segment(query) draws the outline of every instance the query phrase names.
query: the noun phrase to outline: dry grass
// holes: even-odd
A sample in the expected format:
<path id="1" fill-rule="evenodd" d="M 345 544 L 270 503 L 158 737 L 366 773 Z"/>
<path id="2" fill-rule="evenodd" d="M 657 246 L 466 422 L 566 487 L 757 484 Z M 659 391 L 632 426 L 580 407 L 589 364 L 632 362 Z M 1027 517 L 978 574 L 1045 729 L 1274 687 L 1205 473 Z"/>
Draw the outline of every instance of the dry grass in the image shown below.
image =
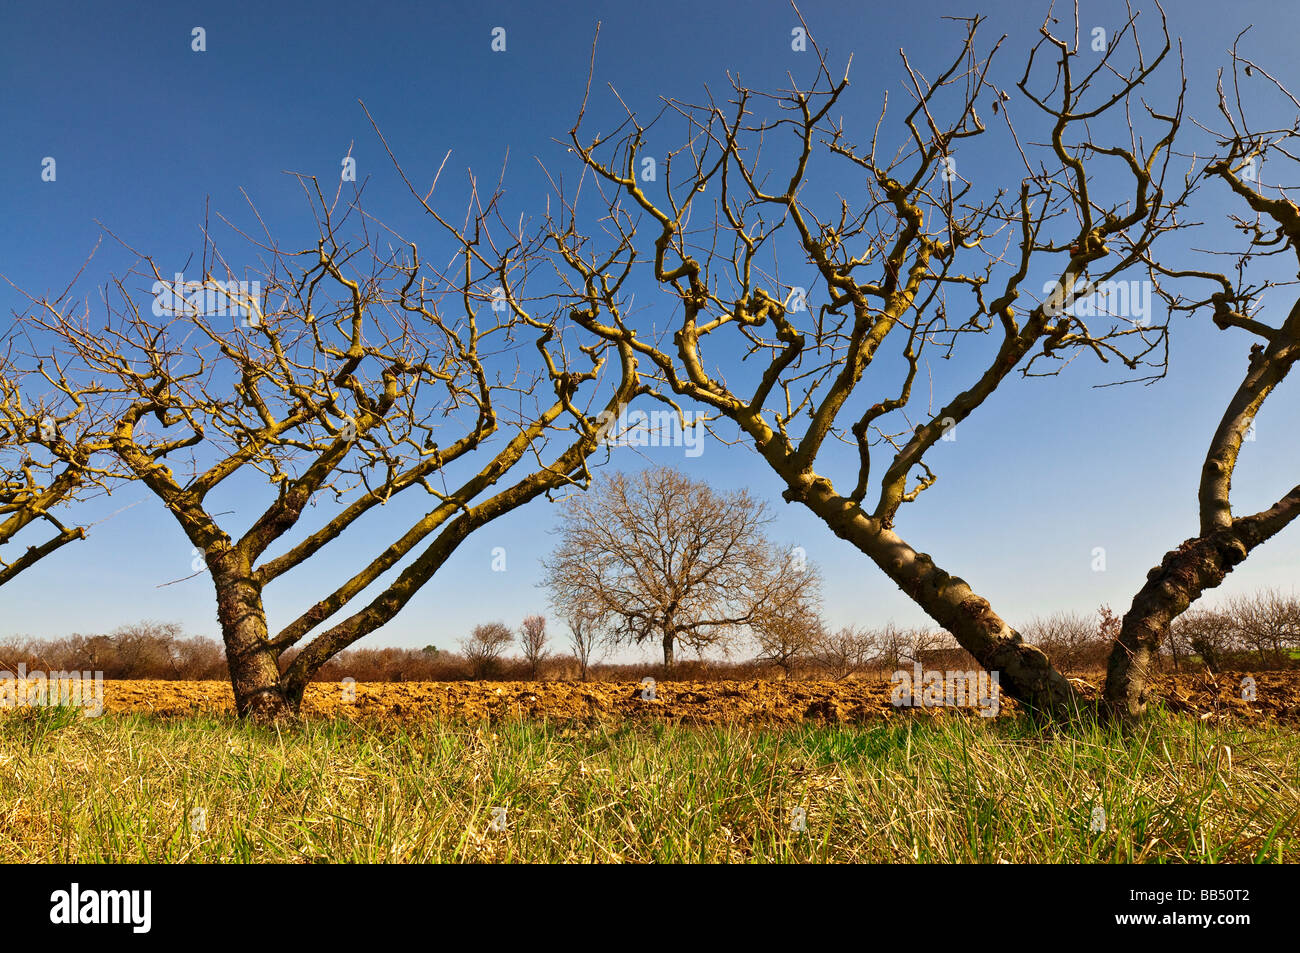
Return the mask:
<path id="1" fill-rule="evenodd" d="M 1021 720 L 952 718 L 864 727 L 806 725 L 792 728 L 655 724 L 564 728 L 528 720 L 483 724 L 311 721 L 283 731 L 254 728 L 220 716 L 111 715 L 89 720 L 68 709 L 31 709 L 0 713 L 0 833 L 11 861 L 64 862 L 783 861 L 988 862 L 1300 862 L 1300 749 L 1295 734 L 1277 726 L 1215 725 L 1164 715 L 1127 739 L 1099 726 L 1043 734 Z M 492 831 L 493 808 L 506 808 L 506 831 Z M 1104 832 L 1089 829 L 1097 805 L 1107 814 Z M 796 807 L 806 812 L 806 832 L 792 830 Z"/>

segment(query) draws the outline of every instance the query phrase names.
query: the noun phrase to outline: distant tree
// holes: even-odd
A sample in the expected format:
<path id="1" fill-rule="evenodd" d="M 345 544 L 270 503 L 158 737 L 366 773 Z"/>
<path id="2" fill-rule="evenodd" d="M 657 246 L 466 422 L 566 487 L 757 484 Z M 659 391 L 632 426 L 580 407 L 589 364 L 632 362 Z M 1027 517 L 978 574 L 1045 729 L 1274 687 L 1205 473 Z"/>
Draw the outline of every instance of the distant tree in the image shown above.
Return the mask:
<path id="1" fill-rule="evenodd" d="M 661 641 L 665 668 L 671 669 L 678 644 L 700 650 L 707 646 L 724 645 L 777 601 L 798 598 L 802 586 L 814 585 L 814 574 L 803 572 L 790 560 L 779 557 L 760 529 L 770 519 L 765 505 L 745 491 L 721 494 L 673 469 L 661 466 L 632 475 L 616 474 L 568 503 L 560 530 L 560 544 L 543 566 L 554 603 L 582 605 L 607 622 L 612 640 L 641 644 L 652 637 Z"/>
<path id="2" fill-rule="evenodd" d="M 824 624 L 820 616 L 820 574 L 814 565 L 801 565 L 802 572 L 792 571 L 781 576 L 781 584 L 765 607 L 760 610 L 750 626 L 759 648 L 756 660 L 776 665 L 788 679 L 800 663 L 810 660 L 818 643 L 825 635 Z"/>
<path id="3" fill-rule="evenodd" d="M 175 644 L 183 637 L 184 629 L 179 623 L 147 620 L 117 628 L 110 634 L 116 644 L 118 658 L 127 671 L 137 677 L 175 677 L 176 661 Z"/>
<path id="4" fill-rule="evenodd" d="M 847 626 L 825 634 L 815 649 L 815 659 L 826 672 L 838 681 L 869 665 L 875 655 L 876 640 L 872 632 L 853 626 Z"/>
<path id="5" fill-rule="evenodd" d="M 535 680 L 539 674 L 540 664 L 549 654 L 547 650 L 546 618 L 542 615 L 534 614 L 525 617 L 520 628 L 519 639 L 523 656 L 529 666 L 531 677 Z"/>
<path id="6" fill-rule="evenodd" d="M 1242 647 L 1252 650 L 1261 664 L 1278 666 L 1288 657 L 1288 648 L 1300 643 L 1300 601 L 1273 588 L 1233 597 L 1226 604 L 1224 611 Z"/>
<path id="7" fill-rule="evenodd" d="M 1194 610 L 1183 614 L 1172 624 L 1172 640 L 1182 645 L 1187 654 L 1198 656 L 1202 664 L 1212 673 L 1218 673 L 1224 657 L 1231 654 L 1234 649 L 1231 621 L 1226 614 L 1213 610 Z"/>
<path id="8" fill-rule="evenodd" d="M 928 627 L 918 627 L 900 632 L 899 637 L 905 660 L 923 664 L 927 663 L 931 654 L 943 649 L 950 638 L 947 633 Z"/>
<path id="9" fill-rule="evenodd" d="M 176 677 L 191 680 L 198 680 L 222 678 L 227 676 L 223 645 L 212 638 L 194 637 L 179 640 L 174 643 L 175 670 Z"/>
<path id="10" fill-rule="evenodd" d="M 1089 653 L 1089 649 L 1110 643 L 1103 642 L 1097 625 L 1084 614 L 1077 612 L 1058 612 L 1047 616 L 1036 617 L 1021 629 L 1024 637 L 1043 650 L 1057 669 L 1063 671 L 1075 669 Z"/>
<path id="11" fill-rule="evenodd" d="M 497 670 L 500 658 L 506 649 L 513 641 L 513 636 L 509 627 L 501 621 L 476 625 L 470 636 L 461 640 L 462 650 L 469 664 L 472 676 L 480 679 L 492 674 Z"/>
<path id="12" fill-rule="evenodd" d="M 569 641 L 578 664 L 581 680 L 585 682 L 588 677 L 588 673 L 596 648 L 601 640 L 602 634 L 598 618 L 576 610 L 570 612 L 565 619 L 569 630 Z"/>
<path id="13" fill-rule="evenodd" d="M 872 631 L 868 635 L 874 644 L 873 653 L 875 662 L 886 671 L 892 672 L 901 668 L 908 659 L 912 650 L 909 633 L 891 623 L 881 629 Z"/>
<path id="14" fill-rule="evenodd" d="M 774 665 L 781 670 L 784 677 L 790 678 L 800 663 L 810 660 L 824 634 L 824 623 L 817 616 L 782 615 L 754 627 L 754 632 L 759 648 L 756 660 Z"/>
<path id="15" fill-rule="evenodd" d="M 112 637 L 103 634 L 85 635 L 75 633 L 68 637 L 71 667 L 81 670 L 103 671 L 106 677 L 115 677 L 118 673 L 118 658 L 117 649 Z"/>

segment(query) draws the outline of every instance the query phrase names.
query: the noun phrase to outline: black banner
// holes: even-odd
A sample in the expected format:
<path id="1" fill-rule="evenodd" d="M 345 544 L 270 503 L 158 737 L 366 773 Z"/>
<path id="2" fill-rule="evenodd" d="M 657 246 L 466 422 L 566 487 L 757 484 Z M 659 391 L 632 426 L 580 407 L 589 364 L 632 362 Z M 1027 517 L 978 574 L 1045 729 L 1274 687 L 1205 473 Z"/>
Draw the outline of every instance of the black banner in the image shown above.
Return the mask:
<path id="1" fill-rule="evenodd" d="M 1180 943 L 1201 934 L 1217 944 L 1237 942 L 1260 925 L 1276 931 L 1295 915 L 1281 905 L 1293 872 L 1279 867 L 885 866 L 756 870 L 565 869 L 545 872 L 507 867 L 456 869 L 304 865 L 300 866 L 0 867 L 0 879 L 15 937 L 54 933 L 76 941 L 110 936 L 127 945 L 194 938 L 347 942 L 348 937 L 369 942 L 436 923 L 438 933 L 470 922 L 498 937 L 515 931 L 535 942 L 556 929 L 592 937 L 627 928 L 629 938 L 679 930 L 683 913 L 695 923 L 684 943 L 717 931 L 733 940 L 785 921 L 795 925 L 858 923 L 869 932 L 872 947 L 883 941 L 942 943 L 992 929 L 1005 938 L 1026 930 L 1052 930 L 1025 936 L 1069 935 L 1080 940 L 1133 933 Z M 665 890 L 673 901 L 650 916 L 645 887 Z"/>

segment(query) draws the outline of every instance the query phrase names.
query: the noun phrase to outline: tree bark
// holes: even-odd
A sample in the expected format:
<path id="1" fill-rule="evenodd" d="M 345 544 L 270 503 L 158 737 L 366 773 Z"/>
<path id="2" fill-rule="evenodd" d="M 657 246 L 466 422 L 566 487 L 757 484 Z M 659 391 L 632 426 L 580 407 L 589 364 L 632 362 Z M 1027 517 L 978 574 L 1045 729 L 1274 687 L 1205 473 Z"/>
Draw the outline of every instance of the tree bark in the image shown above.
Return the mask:
<path id="1" fill-rule="evenodd" d="M 664 667 L 665 673 L 671 673 L 674 663 L 674 643 L 675 639 L 673 631 L 670 629 L 664 632 L 663 641 Z"/>
<path id="2" fill-rule="evenodd" d="M 1296 486 L 1272 507 L 1249 516 L 1233 517 L 1231 505 L 1231 483 L 1243 440 L 1261 405 L 1300 358 L 1300 301 L 1296 301 L 1281 328 L 1264 333 L 1269 346 L 1251 354 L 1249 369 L 1225 410 L 1206 455 L 1198 491 L 1200 533 L 1165 555 L 1160 565 L 1152 570 L 1125 617 L 1108 663 L 1105 698 L 1111 713 L 1123 718 L 1138 718 L 1145 712 L 1150 666 L 1172 621 L 1206 590 L 1217 586 L 1255 548 L 1300 516 L 1300 486 Z M 1234 324 L 1260 331 L 1253 321 L 1216 310 L 1215 323 L 1222 327 Z M 1294 206 L 1276 205 L 1272 214 L 1286 227 L 1295 223 Z M 1239 192 L 1249 190 L 1229 177 Z"/>
<path id="3" fill-rule="evenodd" d="M 1300 515 L 1300 485 L 1268 510 L 1247 517 L 1231 518 L 1228 524 L 1209 533 L 1189 539 L 1164 557 L 1160 565 L 1151 571 L 1126 614 L 1108 662 L 1105 699 L 1112 712 L 1122 717 L 1137 718 L 1144 714 L 1148 698 L 1147 688 L 1151 665 L 1173 620 L 1206 590 L 1218 586 L 1235 567 L 1245 560 L 1252 550 L 1270 538 Z"/>
<path id="4" fill-rule="evenodd" d="M 1160 565 L 1152 570 L 1123 619 L 1120 632 L 1109 656 L 1105 692 L 1106 701 L 1114 713 L 1134 719 L 1145 713 L 1148 695 L 1147 687 L 1152 664 L 1173 620 L 1190 606 L 1205 590 L 1219 585 L 1235 565 L 1246 558 L 1248 550 L 1228 544 L 1216 546 L 1213 538 L 1188 539 L 1177 549 L 1166 554 Z"/>
<path id="5" fill-rule="evenodd" d="M 261 722 L 272 722 L 296 717 L 299 699 L 290 700 L 283 688 L 276 650 L 269 643 L 260 585 L 253 579 L 249 566 L 232 553 L 211 569 L 217 597 L 218 611 L 238 716 Z"/>
<path id="6" fill-rule="evenodd" d="M 828 480 L 815 480 L 812 485 L 785 495 L 802 501 L 838 535 L 862 551 L 922 609 L 957 640 L 986 670 L 999 672 L 999 686 L 1029 710 L 1064 719 L 1078 711 L 1083 702 L 1066 678 L 1054 668 L 1043 651 L 1023 641 L 1023 637 L 994 612 L 989 604 L 963 580 L 940 569 L 927 554 L 918 552 L 878 520 L 866 514 L 857 504 L 835 494 Z"/>

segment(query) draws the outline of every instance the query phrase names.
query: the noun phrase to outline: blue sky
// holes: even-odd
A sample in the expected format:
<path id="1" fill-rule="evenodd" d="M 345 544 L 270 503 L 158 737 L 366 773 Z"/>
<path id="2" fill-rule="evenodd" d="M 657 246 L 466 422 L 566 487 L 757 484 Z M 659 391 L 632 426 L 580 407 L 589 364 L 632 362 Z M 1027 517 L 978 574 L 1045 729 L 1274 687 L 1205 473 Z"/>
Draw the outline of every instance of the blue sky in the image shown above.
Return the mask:
<path id="1" fill-rule="evenodd" d="M 542 202 L 546 189 L 533 156 L 558 165 L 586 80 L 592 33 L 601 20 L 596 93 L 609 81 L 637 108 L 653 109 L 659 95 L 697 100 L 705 84 L 725 94 L 725 70 L 738 71 L 748 85 L 771 89 L 807 65 L 789 47 L 795 17 L 784 2 L 712 4 L 663 0 L 654 4 L 256 4 L 62 5 L 10 5 L 0 32 L 0 177 L 0 274 L 36 295 L 64 288 L 106 227 L 170 271 L 200 251 L 205 208 L 247 222 L 246 192 L 285 245 L 307 248 L 315 239 L 301 194 L 287 170 L 335 178 L 341 157 L 352 149 L 371 210 L 417 237 L 424 228 L 357 103 L 363 99 L 413 178 L 427 183 L 449 148 L 447 202 L 456 207 L 467 167 L 494 181 L 507 152 L 509 200 L 520 209 Z M 1106 375 L 1084 361 L 1057 380 L 1011 381 L 929 458 L 941 479 L 899 518 L 901 535 L 969 582 L 1012 622 L 1060 609 L 1124 608 L 1151 565 L 1195 529 L 1197 478 L 1206 442 L 1242 372 L 1250 340 L 1183 318 L 1174 327 L 1169 377 L 1151 387 L 1092 388 Z M 190 573 L 191 546 L 162 506 L 142 488 L 129 486 L 86 510 L 101 522 L 87 542 L 66 548 L 0 591 L 0 636 L 102 631 L 142 618 L 180 621 L 193 634 L 216 635 L 215 606 L 206 577 L 158 588 Z M 1046 6 L 1038 2 L 875 4 L 806 1 L 800 10 L 835 64 L 854 52 L 849 120 L 869 129 L 883 88 L 901 94 L 898 49 L 930 68 L 951 54 L 959 34 L 940 17 L 987 12 L 986 40 L 1008 32 L 1001 66 L 1017 76 Z M 512 624 L 545 606 L 537 560 L 549 550 L 556 511 L 541 501 L 476 533 L 397 619 L 362 644 L 451 646 L 475 623 L 499 617 Z M 800 509 L 780 502 L 778 480 L 745 448 L 709 444 L 697 459 L 676 448 L 617 452 L 612 468 L 667 462 L 720 488 L 750 487 L 773 504 L 775 537 L 804 548 L 826 573 L 826 615 L 832 623 L 920 623 L 924 617 L 867 559 Z M 1300 13 L 1285 4 L 1169 2 L 1172 31 L 1183 39 L 1192 114 L 1212 118 L 1214 72 L 1237 30 L 1254 22 L 1249 53 L 1296 87 L 1292 45 Z M 1293 486 L 1300 469 L 1295 380 L 1269 400 L 1233 481 L 1236 511 L 1257 510 Z M 359 550 L 384 544 L 378 523 L 267 591 L 272 626 L 286 621 L 341 579 Z M 1293 527 L 1251 557 L 1215 598 L 1267 584 L 1291 588 L 1300 559 L 1300 530 Z M 90 283 L 130 266 L 130 258 L 108 243 L 91 263 Z M 1083 25 L 1117 26 L 1122 5 L 1083 0 Z M 977 156 L 961 171 L 968 177 L 997 176 L 999 156 Z M 22 305 L 19 295 L 0 282 L 2 321 Z M 41 159 L 57 159 L 57 181 L 41 182 Z M 1214 222 L 1225 208 L 1209 195 L 1200 210 Z M 507 550 L 506 572 L 490 571 L 493 548 Z M 206 52 L 191 51 L 193 27 L 206 29 Z M 491 51 L 493 27 L 506 29 L 506 52 Z M 1092 571 L 1092 550 L 1106 548 L 1106 571 Z"/>

